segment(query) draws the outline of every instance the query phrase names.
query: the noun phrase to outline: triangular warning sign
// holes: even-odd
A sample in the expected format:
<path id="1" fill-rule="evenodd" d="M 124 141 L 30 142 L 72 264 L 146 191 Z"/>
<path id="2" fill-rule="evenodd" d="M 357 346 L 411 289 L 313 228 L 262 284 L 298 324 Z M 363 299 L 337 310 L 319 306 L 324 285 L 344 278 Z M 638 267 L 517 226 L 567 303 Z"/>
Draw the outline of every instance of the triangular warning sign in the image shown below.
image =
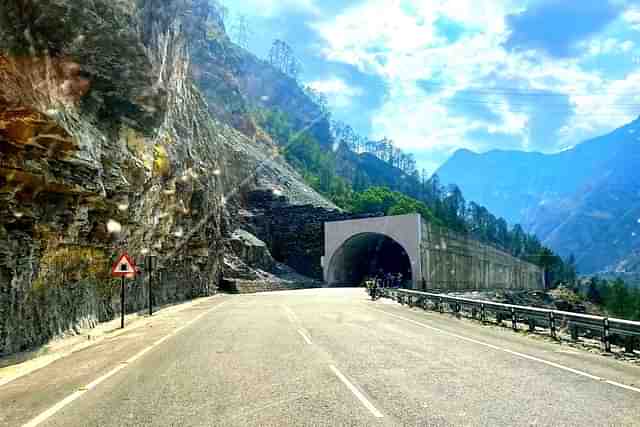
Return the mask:
<path id="1" fill-rule="evenodd" d="M 111 273 L 112 277 L 129 277 L 136 274 L 137 270 L 136 265 L 127 253 L 123 253 L 113 266 Z"/>

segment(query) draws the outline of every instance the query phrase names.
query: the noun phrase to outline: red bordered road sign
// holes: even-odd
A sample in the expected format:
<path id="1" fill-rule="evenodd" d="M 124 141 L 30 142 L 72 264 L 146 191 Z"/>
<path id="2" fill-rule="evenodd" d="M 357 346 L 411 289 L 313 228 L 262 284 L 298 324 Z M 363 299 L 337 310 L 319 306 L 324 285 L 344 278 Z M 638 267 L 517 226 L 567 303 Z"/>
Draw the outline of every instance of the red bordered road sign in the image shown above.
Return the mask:
<path id="1" fill-rule="evenodd" d="M 125 277 L 129 278 L 133 277 L 137 274 L 138 270 L 134 262 L 130 256 L 125 252 L 114 264 L 112 268 L 111 273 L 112 277 Z"/>

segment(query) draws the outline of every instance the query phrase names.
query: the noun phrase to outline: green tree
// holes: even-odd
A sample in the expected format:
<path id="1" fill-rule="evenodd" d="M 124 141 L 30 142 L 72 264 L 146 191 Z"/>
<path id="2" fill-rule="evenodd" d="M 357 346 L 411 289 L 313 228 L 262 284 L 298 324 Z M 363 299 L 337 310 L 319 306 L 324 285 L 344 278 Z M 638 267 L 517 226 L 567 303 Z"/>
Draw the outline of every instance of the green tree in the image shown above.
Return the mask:
<path id="1" fill-rule="evenodd" d="M 372 187 L 363 192 L 357 193 L 353 197 L 352 210 L 356 213 L 382 213 L 388 215 L 400 215 L 418 213 L 426 220 L 442 225 L 441 221 L 435 217 L 427 205 L 417 200 L 398 192 L 394 192 L 385 187 Z"/>
<path id="2" fill-rule="evenodd" d="M 598 277 L 591 277 L 589 281 L 586 293 L 587 300 L 595 304 L 602 304 L 603 300 L 602 296 Z"/>
<path id="3" fill-rule="evenodd" d="M 622 279 L 617 278 L 611 286 L 609 292 L 606 302 L 606 309 L 615 316 L 625 318 L 631 318 L 634 314 L 634 309 L 633 302 L 631 299 L 631 294 L 629 290 Z"/>

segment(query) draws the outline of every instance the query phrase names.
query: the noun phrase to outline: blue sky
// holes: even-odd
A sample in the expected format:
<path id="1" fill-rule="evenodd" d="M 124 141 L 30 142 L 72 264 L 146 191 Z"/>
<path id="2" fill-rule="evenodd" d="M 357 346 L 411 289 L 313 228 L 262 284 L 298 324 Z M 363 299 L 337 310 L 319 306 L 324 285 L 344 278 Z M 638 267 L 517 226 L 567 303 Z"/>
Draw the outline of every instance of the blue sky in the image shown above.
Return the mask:
<path id="1" fill-rule="evenodd" d="M 457 149 L 465 148 L 480 152 L 496 149 L 556 152 L 625 124 L 640 115 L 640 0 L 248 0 L 238 1 L 228 0 L 226 6 L 231 9 L 230 22 L 240 14 L 246 15 L 252 27 L 250 50 L 265 58 L 273 39 L 280 38 L 289 43 L 303 63 L 302 82 L 327 94 L 335 117 L 352 125 L 362 134 L 372 138 L 390 137 L 400 147 L 416 156 L 420 166 L 432 172 Z"/>

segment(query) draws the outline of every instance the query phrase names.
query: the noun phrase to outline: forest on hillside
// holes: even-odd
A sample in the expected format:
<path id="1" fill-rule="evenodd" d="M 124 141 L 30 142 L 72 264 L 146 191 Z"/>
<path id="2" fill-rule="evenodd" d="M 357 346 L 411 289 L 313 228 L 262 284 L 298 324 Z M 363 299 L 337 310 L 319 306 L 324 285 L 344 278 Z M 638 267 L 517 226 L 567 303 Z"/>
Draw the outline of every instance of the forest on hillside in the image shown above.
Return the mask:
<path id="1" fill-rule="evenodd" d="M 363 151 L 355 154 L 367 153 L 366 147 L 380 147 L 379 151 L 371 153 L 397 170 L 397 179 L 402 181 L 403 192 L 394 190 L 398 183 L 392 180 L 383 186 L 372 185 L 366 169 L 356 168 L 353 180 L 348 180 L 337 173 L 340 151 L 345 150 L 354 153 L 354 141 L 364 139 L 344 125 L 332 126 L 334 142 L 330 146 L 334 148 L 328 150 L 308 132 L 298 132 L 291 124 L 285 112 L 262 109 L 255 112 L 258 123 L 281 145 L 286 159 L 316 191 L 320 192 L 342 209 L 355 213 L 382 213 L 388 215 L 419 213 L 427 220 L 501 249 L 513 255 L 544 267 L 547 272 L 548 283 L 570 282 L 576 279 L 575 262 L 571 258 L 564 260 L 547 248 L 533 235 L 527 234 L 519 224 L 510 228 L 504 218 L 497 218 L 485 208 L 473 202 L 467 202 L 459 188 L 455 185 L 443 186 L 436 174 L 427 179 L 416 171 L 414 161 L 402 161 L 403 169 L 397 166 L 398 159 L 412 159 L 396 148 L 388 149 L 389 140 L 361 145 Z"/>
<path id="2" fill-rule="evenodd" d="M 609 315 L 614 317 L 632 320 L 640 320 L 640 288 L 629 286 L 622 278 L 608 279 L 595 276 L 573 285 L 573 290 L 585 300 L 598 305 L 606 310 Z"/>

